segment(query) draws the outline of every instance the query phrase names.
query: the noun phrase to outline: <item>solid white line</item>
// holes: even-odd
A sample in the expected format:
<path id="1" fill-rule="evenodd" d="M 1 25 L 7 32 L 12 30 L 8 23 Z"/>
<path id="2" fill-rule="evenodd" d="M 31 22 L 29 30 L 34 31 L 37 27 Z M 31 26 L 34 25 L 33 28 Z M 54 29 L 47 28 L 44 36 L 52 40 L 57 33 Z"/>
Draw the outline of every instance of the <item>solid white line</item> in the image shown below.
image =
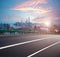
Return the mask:
<path id="1" fill-rule="evenodd" d="M 3 49 L 16 46 L 25 44 L 38 41 L 46 39 L 49 39 L 50 37 L 49 38 L 45 37 L 47 38 L 37 39 L 28 41 L 19 43 L 14 44 L 1 47 L 0 46 L 0 50 Z"/>
<path id="2" fill-rule="evenodd" d="M 55 45 L 60 43 L 60 41 L 57 42 L 52 44 L 36 52 L 26 57 L 31 57 L 47 49 Z"/>

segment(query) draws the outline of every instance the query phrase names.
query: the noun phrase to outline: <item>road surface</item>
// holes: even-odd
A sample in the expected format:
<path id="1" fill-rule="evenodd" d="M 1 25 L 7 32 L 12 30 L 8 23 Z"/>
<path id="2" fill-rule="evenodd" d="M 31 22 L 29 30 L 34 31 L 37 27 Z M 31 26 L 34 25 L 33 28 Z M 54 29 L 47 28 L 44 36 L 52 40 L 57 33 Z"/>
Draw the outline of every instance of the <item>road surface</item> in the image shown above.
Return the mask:
<path id="1" fill-rule="evenodd" d="M 0 36 L 0 57 L 60 57 L 60 35 L 41 35 L 37 34 L 39 35 L 34 34 L 36 35 L 30 34 L 32 35 L 27 35 L 13 36 Z"/>

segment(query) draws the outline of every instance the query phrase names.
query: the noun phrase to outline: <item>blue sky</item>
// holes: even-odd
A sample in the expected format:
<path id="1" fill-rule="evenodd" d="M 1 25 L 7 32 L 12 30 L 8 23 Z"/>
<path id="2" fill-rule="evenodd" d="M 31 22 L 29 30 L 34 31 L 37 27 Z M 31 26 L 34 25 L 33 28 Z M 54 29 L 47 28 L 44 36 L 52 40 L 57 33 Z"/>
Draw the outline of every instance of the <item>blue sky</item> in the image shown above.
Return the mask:
<path id="1" fill-rule="evenodd" d="M 41 23 L 47 21 L 45 20 L 54 22 L 59 23 L 57 22 L 56 21 L 60 20 L 60 9 L 59 11 L 60 7 L 60 0 L 0 0 L 0 23 L 9 23 L 20 22 L 21 20 L 26 21 L 27 18 L 28 20 L 29 16 L 31 20 L 29 21 L 34 22 Z"/>

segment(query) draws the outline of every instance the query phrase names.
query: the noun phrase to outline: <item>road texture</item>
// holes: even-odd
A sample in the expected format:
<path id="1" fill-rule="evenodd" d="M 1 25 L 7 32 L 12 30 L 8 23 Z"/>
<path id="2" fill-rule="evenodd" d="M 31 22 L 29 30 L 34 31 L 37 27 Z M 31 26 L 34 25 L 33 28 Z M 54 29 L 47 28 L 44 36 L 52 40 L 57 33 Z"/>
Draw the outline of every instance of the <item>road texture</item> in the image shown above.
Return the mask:
<path id="1" fill-rule="evenodd" d="M 30 34 L 31 35 L 25 34 L 27 35 L 12 36 L 0 36 L 0 57 L 60 57 L 60 35 L 44 35 L 36 34 L 38 35 L 34 34 L 36 35 Z"/>

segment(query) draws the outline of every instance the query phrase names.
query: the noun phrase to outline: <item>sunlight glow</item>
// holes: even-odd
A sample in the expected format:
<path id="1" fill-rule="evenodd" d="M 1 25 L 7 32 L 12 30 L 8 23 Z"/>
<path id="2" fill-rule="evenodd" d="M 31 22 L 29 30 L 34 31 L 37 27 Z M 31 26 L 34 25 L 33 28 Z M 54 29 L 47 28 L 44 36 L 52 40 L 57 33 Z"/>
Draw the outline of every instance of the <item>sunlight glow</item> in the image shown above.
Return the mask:
<path id="1" fill-rule="evenodd" d="M 51 22 L 49 21 L 45 21 L 44 24 L 45 26 L 50 27 L 51 26 Z"/>

